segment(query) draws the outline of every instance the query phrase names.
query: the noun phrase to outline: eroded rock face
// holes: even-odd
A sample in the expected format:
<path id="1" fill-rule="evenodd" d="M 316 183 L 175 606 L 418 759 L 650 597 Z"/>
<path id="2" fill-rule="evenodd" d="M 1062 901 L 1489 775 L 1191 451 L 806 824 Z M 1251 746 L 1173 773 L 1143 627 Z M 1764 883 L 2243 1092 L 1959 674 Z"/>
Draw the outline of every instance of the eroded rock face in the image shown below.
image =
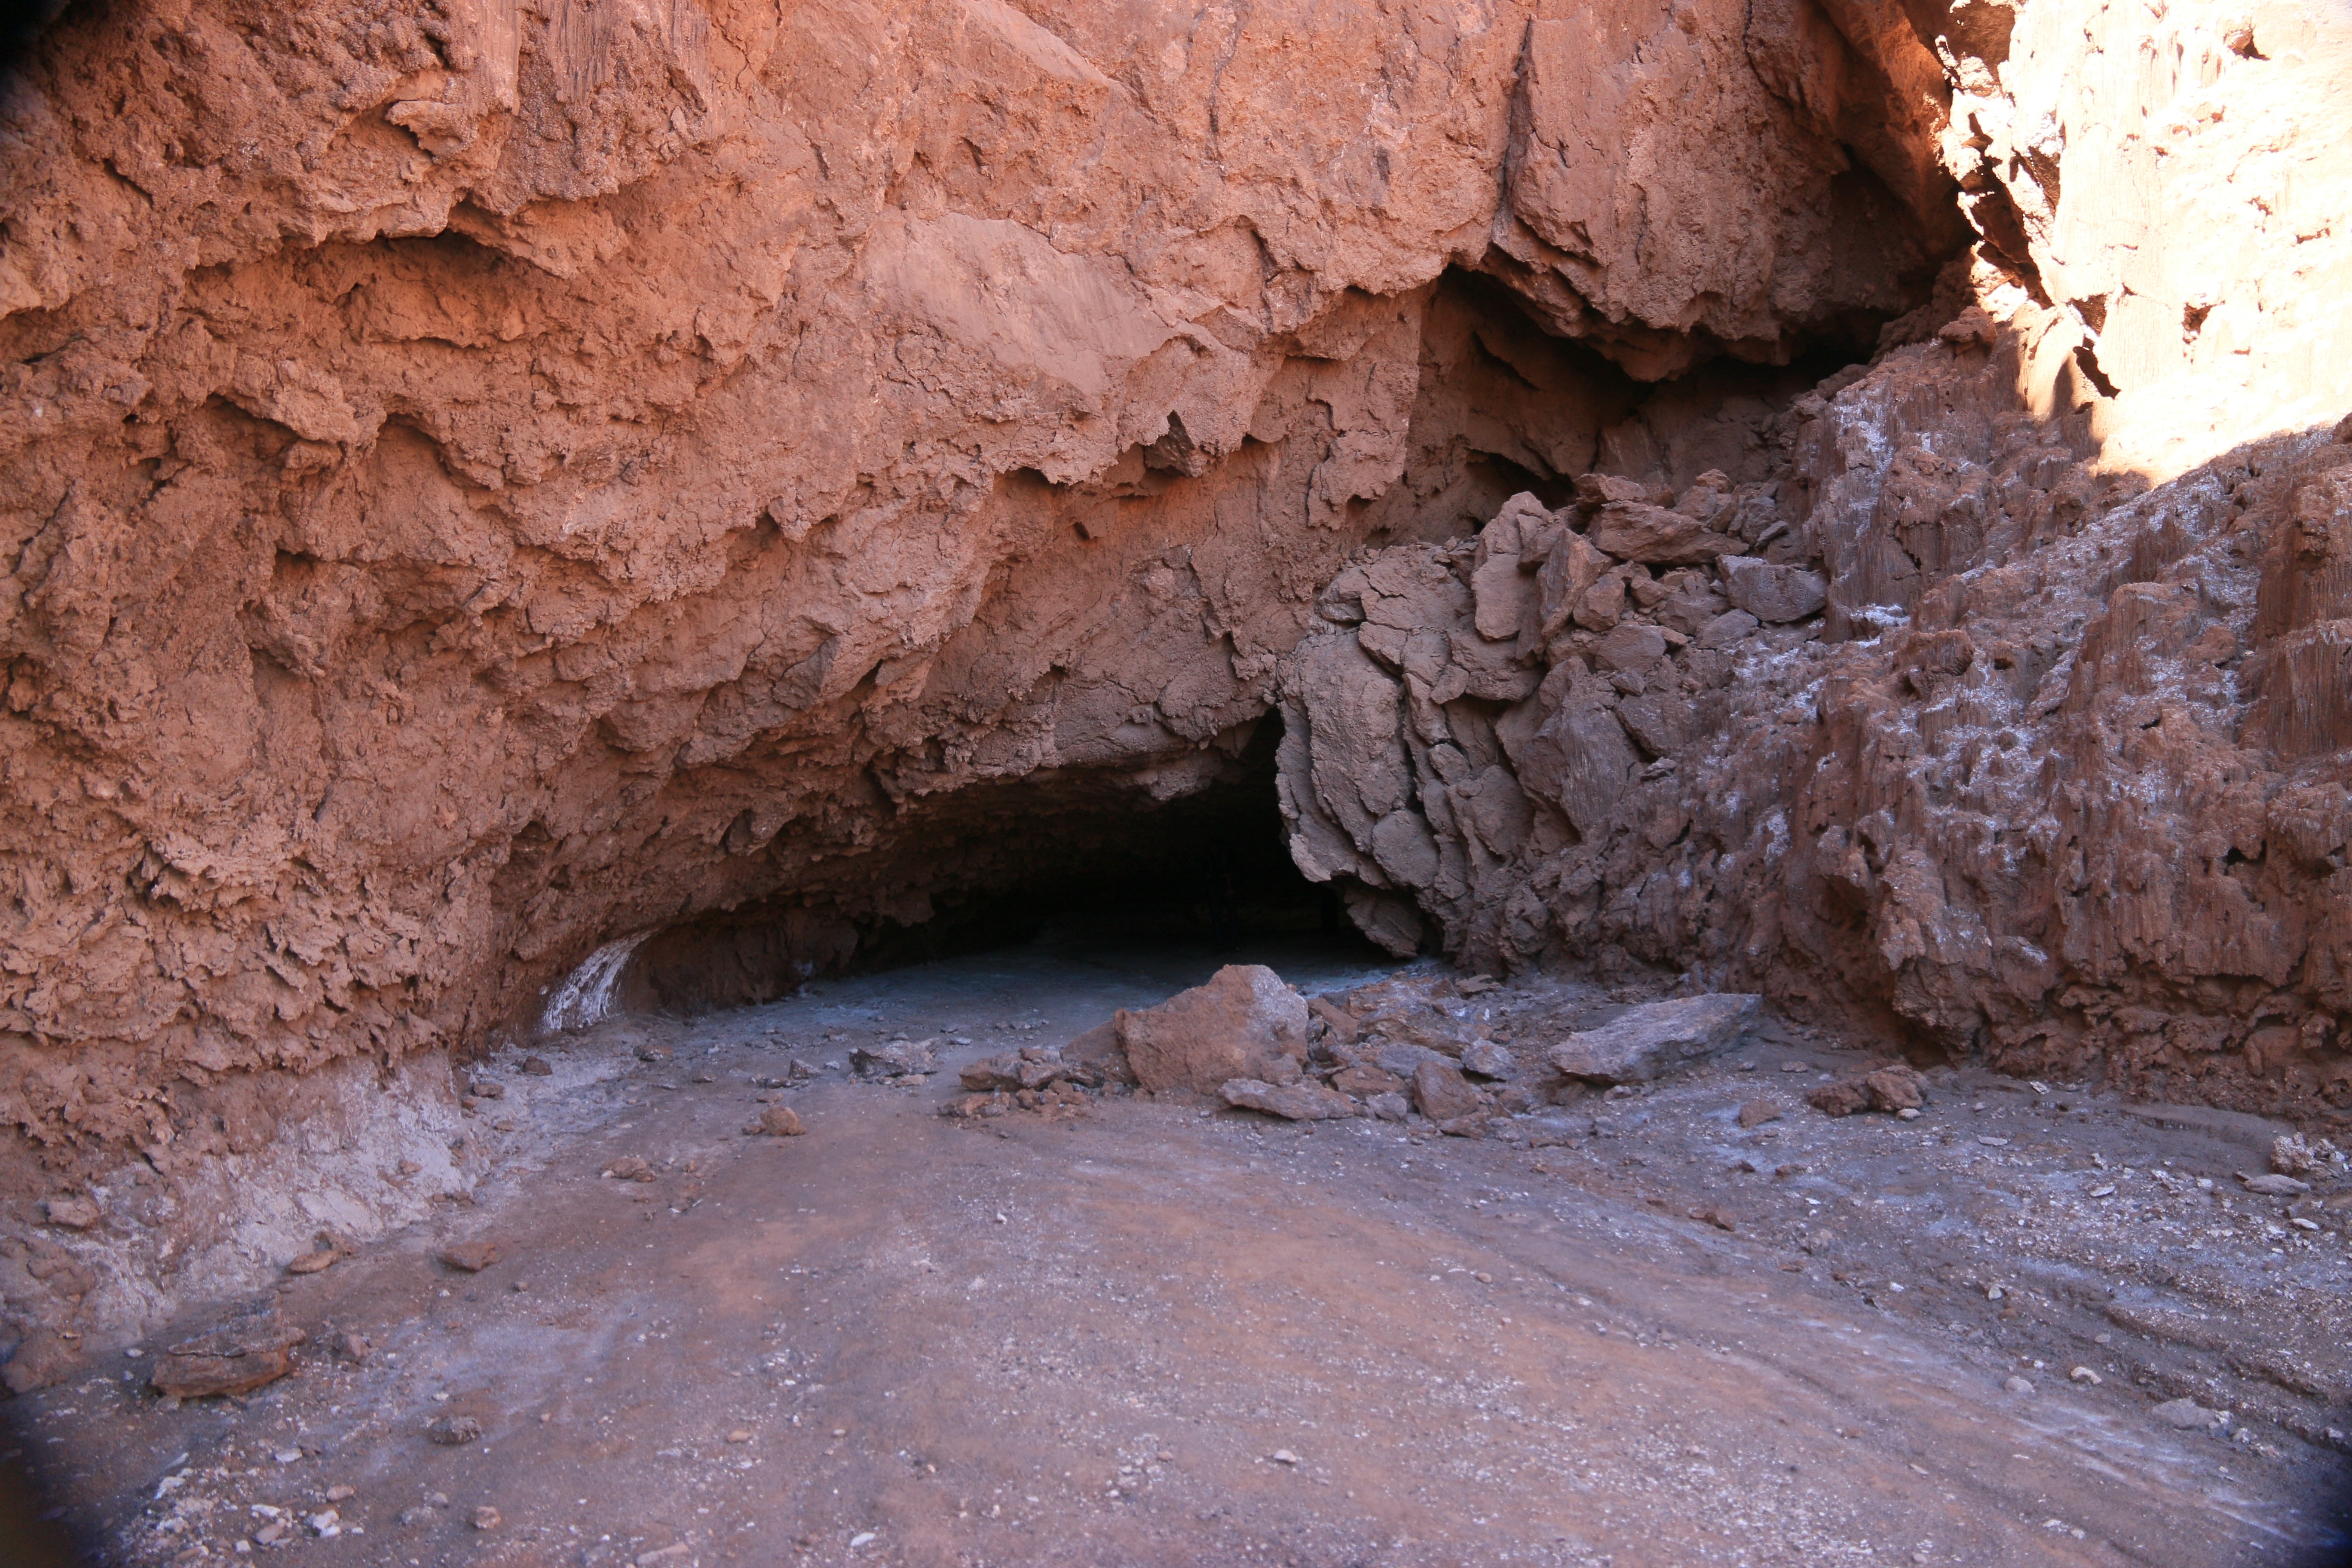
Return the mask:
<path id="1" fill-rule="evenodd" d="M 1639 380 L 1728 345 L 1762 361 L 1859 332 L 1915 301 L 1950 226 L 1934 187 L 1840 140 L 1876 88 L 1818 93 L 1749 59 L 1825 34 L 1819 14 L 1627 7 L 1588 40 L 1517 4 L 1157 14 L 967 0 L 793 5 L 451 3 L 307 11 L 215 0 L 66 16 L 8 91 L 0 331 L 6 348 L 5 840 L 12 909 L 0 998 L 0 1117 L 46 1144 L 207 1142 L 163 1097 L 168 1082 L 464 1042 L 533 1019 L 546 988 L 600 944 L 781 895 L 751 966 L 791 976 L 839 961 L 874 921 L 919 922 L 938 891 L 1004 875 L 971 786 L 1024 780 L 1030 823 L 1201 790 L 1239 754 L 1318 590 L 1360 543 L 1469 527 L 1520 485 L 1678 438 Z M 1643 248 L 1643 189 L 1671 175 L 1675 195 L 1748 237 L 1735 258 L 1685 235 L 1668 265 Z M 1698 142 L 1738 143 L 1748 161 L 1706 175 L 1685 155 Z M 1438 280 L 1450 266 L 1497 272 L 1507 289 Z"/>
<path id="2" fill-rule="evenodd" d="M 2079 424 L 2042 425 L 2023 410 L 2029 344 L 2051 317 L 2017 290 L 1990 290 L 2013 312 L 1990 347 L 1965 333 L 1890 353 L 1864 376 L 1791 411 L 1784 478 L 1738 487 L 1716 474 L 1638 502 L 1596 475 L 1557 513 L 1523 497 L 1472 542 L 1387 549 L 1339 575 L 1322 604 L 1327 623 L 1285 663 L 1284 796 L 1300 865 L 1423 911 L 1447 952 L 1490 969 L 1561 958 L 1663 964 L 1853 1016 L 1889 1017 L 2015 1071 L 2067 1079 L 2104 1071 L 2137 1090 L 2259 1104 L 2352 1100 L 2344 934 L 2352 928 L 2339 773 L 2352 734 L 2339 629 L 2352 426 L 2272 437 L 2162 484 L 2096 473 Z M 1821 613 L 1761 619 L 1728 606 L 1732 593 L 1769 575 L 1806 582 Z M 1744 553 L 1689 566 L 1646 559 L 1655 539 L 1715 521 Z M 1414 633 L 1401 641 L 1364 606 L 1391 582 L 1412 584 Z M 1623 580 L 1596 616 L 1595 584 Z"/>

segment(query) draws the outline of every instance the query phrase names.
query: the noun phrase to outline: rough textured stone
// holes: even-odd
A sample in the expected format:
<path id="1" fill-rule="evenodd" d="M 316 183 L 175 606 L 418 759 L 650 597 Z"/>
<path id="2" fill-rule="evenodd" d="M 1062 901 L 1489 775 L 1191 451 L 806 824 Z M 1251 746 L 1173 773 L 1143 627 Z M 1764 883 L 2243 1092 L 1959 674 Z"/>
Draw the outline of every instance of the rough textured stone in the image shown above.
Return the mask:
<path id="1" fill-rule="evenodd" d="M 255 1302 L 200 1335 L 173 1343 L 157 1356 L 148 1380 L 157 1392 L 168 1397 L 184 1398 L 247 1393 L 285 1375 L 293 1369 L 293 1348 L 305 1339 L 304 1331 L 285 1321 L 273 1296 Z"/>
<path id="2" fill-rule="evenodd" d="M 786 1106 L 770 1106 L 762 1109 L 756 1124 L 756 1131 L 763 1135 L 780 1137 L 797 1137 L 804 1134 L 807 1131 L 804 1121 L 793 1108 Z"/>
<path id="3" fill-rule="evenodd" d="M 1150 1091 L 1178 1090 L 1214 1097 L 1228 1081 L 1242 1078 L 1296 1082 L 1307 1048 L 1308 1014 L 1305 999 L 1264 965 L 1228 965 L 1207 982 L 1148 1010 L 1121 1010 L 1114 1016 L 1118 1039 L 1139 1085 Z"/>
<path id="4" fill-rule="evenodd" d="M 1477 1090 L 1454 1064 L 1433 1056 L 1422 1059 L 1411 1077 L 1414 1105 L 1425 1118 L 1443 1126 L 1481 1111 L 1484 1102 Z"/>
<path id="5" fill-rule="evenodd" d="M 1761 998 L 1753 994 L 1709 994 L 1639 1005 L 1598 1028 L 1574 1033 L 1547 1053 L 1557 1070 L 1572 1078 L 1606 1084 L 1646 1082 L 1736 1046 L 1761 1013 Z"/>
<path id="6" fill-rule="evenodd" d="M 896 1040 L 856 1047 L 851 1053 L 852 1070 L 863 1078 L 888 1078 L 917 1074 L 928 1074 L 937 1070 L 936 1039 L 919 1041 Z"/>
<path id="7" fill-rule="evenodd" d="M 1826 603 L 1826 585 L 1820 574 L 1799 566 L 1774 563 L 1746 556 L 1733 556 L 1718 563 L 1727 595 L 1733 605 L 1766 624 L 1801 621 L 1819 613 Z"/>

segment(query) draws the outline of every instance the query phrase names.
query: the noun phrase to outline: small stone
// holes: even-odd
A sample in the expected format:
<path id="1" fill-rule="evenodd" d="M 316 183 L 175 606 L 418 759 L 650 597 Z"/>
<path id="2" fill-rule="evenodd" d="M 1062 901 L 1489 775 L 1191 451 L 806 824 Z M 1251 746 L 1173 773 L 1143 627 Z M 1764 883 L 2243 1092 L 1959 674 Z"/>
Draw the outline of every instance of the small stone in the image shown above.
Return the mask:
<path id="1" fill-rule="evenodd" d="M 473 1081 L 471 1091 L 477 1098 L 490 1100 L 503 1099 L 506 1091 L 503 1083 L 493 1080 L 477 1079 Z"/>
<path id="2" fill-rule="evenodd" d="M 2239 1179 L 2249 1191 L 2261 1195 L 2278 1196 L 2294 1196 L 2307 1194 L 2312 1190 L 2310 1184 L 2288 1175 L 2271 1173 L 2261 1174 L 2242 1173 Z"/>
<path id="3" fill-rule="evenodd" d="M 422 1504 L 417 1504 L 403 1510 L 396 1517 L 395 1522 L 404 1528 L 415 1528 L 435 1522 L 437 1516 L 431 1507 Z"/>
<path id="4" fill-rule="evenodd" d="M 331 1508 L 309 1516 L 307 1522 L 314 1536 L 323 1539 L 331 1539 L 341 1533 L 339 1512 Z"/>
<path id="5" fill-rule="evenodd" d="M 2094 1370 L 2086 1366 L 2077 1365 L 2071 1370 L 2069 1376 L 2071 1381 L 2094 1386 L 2099 1386 L 2103 1382 L 2102 1376 Z"/>
<path id="6" fill-rule="evenodd" d="M 807 1130 L 801 1117 L 792 1107 L 777 1105 L 764 1108 L 753 1131 L 761 1136 L 791 1137 L 803 1135 Z"/>
<path id="7" fill-rule="evenodd" d="M 1745 1129 L 1780 1120 L 1781 1112 L 1778 1105 L 1769 1100 L 1755 1100 L 1741 1105 L 1738 1114 L 1738 1125 Z"/>
<path id="8" fill-rule="evenodd" d="M 1287 1449 L 1277 1449 L 1269 1457 L 1272 1462 L 1286 1466 L 1297 1466 L 1301 1461 L 1298 1456 Z"/>
<path id="9" fill-rule="evenodd" d="M 1861 1080 L 1873 1108 L 1884 1111 L 1898 1112 L 1905 1110 L 1917 1110 L 1925 1104 L 1925 1082 L 1918 1073 L 1907 1067 L 1896 1066 L 1870 1072 Z"/>
<path id="10" fill-rule="evenodd" d="M 1440 1125 L 1475 1114 L 1484 1108 L 1478 1092 L 1452 1063 L 1435 1055 L 1423 1058 L 1412 1071 L 1413 1096 L 1423 1115 Z"/>
<path id="11" fill-rule="evenodd" d="M 554 1068 L 545 1058 L 535 1055 L 524 1058 L 520 1066 L 520 1070 L 526 1075 L 542 1077 L 552 1076 Z"/>
<path id="12" fill-rule="evenodd" d="M 348 1500 L 356 1495 L 356 1489 L 347 1484 L 338 1484 L 328 1489 L 325 1497 L 330 1503 L 337 1503 Z"/>
<path id="13" fill-rule="evenodd" d="M 913 1042 L 903 1039 L 855 1047 L 851 1054 L 852 1069 L 861 1078 L 893 1079 L 928 1073 L 937 1070 L 936 1039 Z"/>
<path id="14" fill-rule="evenodd" d="M 1461 1066 L 1465 1073 L 1489 1079 L 1508 1079 L 1516 1073 L 1516 1060 L 1508 1049 L 1490 1040 L 1482 1040 L 1472 1043 L 1463 1053 Z"/>
<path id="15" fill-rule="evenodd" d="M 1407 1120 L 1412 1109 L 1403 1093 L 1393 1091 L 1373 1094 L 1366 1102 L 1367 1109 L 1373 1117 L 1383 1121 L 1402 1122 Z"/>
<path id="16" fill-rule="evenodd" d="M 474 1509 L 471 1515 L 471 1523 L 474 1530 L 486 1531 L 498 1529 L 502 1524 L 502 1516 L 498 1509 L 489 1505 L 481 1505 Z"/>
<path id="17" fill-rule="evenodd" d="M 664 1063 L 672 1059 L 673 1053 L 667 1047 L 656 1045 L 639 1047 L 635 1053 L 638 1060 L 649 1063 Z"/>
<path id="18" fill-rule="evenodd" d="M 1807 1102 L 1831 1118 L 1843 1118 L 1857 1114 L 1870 1107 L 1869 1090 L 1857 1079 L 1821 1085 L 1807 1095 Z"/>
<path id="19" fill-rule="evenodd" d="M 726 1436 L 726 1442 L 740 1445 L 751 1442 L 753 1435 L 750 1429 L 739 1428 L 730 1431 Z"/>
<path id="20" fill-rule="evenodd" d="M 2150 1411 L 2151 1415 L 2161 1424 L 2180 1430 L 2210 1429 L 2227 1423 L 2229 1413 L 2204 1408 L 2185 1396 L 2157 1405 Z"/>
<path id="21" fill-rule="evenodd" d="M 1922 1112 L 1920 1109 L 1914 1107 L 1907 1107 L 1896 1111 L 1898 1119 L 1905 1121 L 1912 1121 L 1920 1119 Z"/>
<path id="22" fill-rule="evenodd" d="M 447 1267 L 466 1273 L 478 1273 L 499 1261 L 500 1254 L 497 1245 L 481 1239 L 457 1244 L 443 1249 L 439 1255 L 440 1260 Z"/>
<path id="23" fill-rule="evenodd" d="M 657 1180 L 657 1174 L 649 1163 L 640 1157 L 632 1155 L 620 1157 L 603 1168 L 599 1175 L 614 1179 L 650 1183 Z"/>
<path id="24" fill-rule="evenodd" d="M 1733 1217 L 1718 1205 L 1705 1205 L 1691 1207 L 1687 1212 L 1689 1217 L 1710 1225 L 1727 1233 L 1736 1232 L 1737 1225 Z"/>
<path id="25" fill-rule="evenodd" d="M 430 1424 L 425 1430 L 427 1437 L 437 1445 L 448 1447 L 465 1446 L 478 1440 L 482 1435 L 481 1423 L 468 1415 L 446 1415 Z"/>
<path id="26" fill-rule="evenodd" d="M 289 1526 L 282 1521 L 273 1521 L 263 1526 L 253 1538 L 257 1543 L 266 1546 L 274 1544 L 287 1534 Z"/>
<path id="27" fill-rule="evenodd" d="M 46 1224 L 78 1230 L 88 1230 L 100 1226 L 102 1217 L 101 1211 L 94 1199 L 83 1194 L 66 1194 L 45 1199 L 42 1205 Z"/>
<path id="28" fill-rule="evenodd" d="M 1811 1069 L 1811 1063 L 1801 1060 L 1792 1060 L 1781 1063 L 1779 1068 L 1784 1073 L 1802 1073 Z"/>
<path id="29" fill-rule="evenodd" d="M 321 1249 L 296 1257 L 286 1265 L 286 1273 L 298 1276 L 313 1274 L 325 1270 L 338 1261 L 340 1254 L 331 1249 Z"/>
<path id="30" fill-rule="evenodd" d="M 1696 640 L 1700 649 L 1714 650 L 1733 646 L 1758 629 L 1759 622 L 1756 616 L 1743 610 L 1732 609 L 1712 617 L 1700 630 Z"/>
<path id="31" fill-rule="evenodd" d="M 2035 1392 L 2035 1385 L 2028 1379 L 2021 1375 L 2013 1374 L 2005 1380 L 2003 1386 L 2006 1391 L 2013 1394 L 2031 1395 Z"/>

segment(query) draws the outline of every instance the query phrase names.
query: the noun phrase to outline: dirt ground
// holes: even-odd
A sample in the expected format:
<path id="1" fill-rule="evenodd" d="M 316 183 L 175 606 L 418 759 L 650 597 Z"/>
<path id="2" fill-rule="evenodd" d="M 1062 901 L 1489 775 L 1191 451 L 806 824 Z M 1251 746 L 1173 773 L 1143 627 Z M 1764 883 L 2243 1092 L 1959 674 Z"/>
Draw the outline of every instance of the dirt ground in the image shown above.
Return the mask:
<path id="1" fill-rule="evenodd" d="M 480 1069 L 505 1090 L 471 1113 L 502 1157 L 494 1176 L 421 1226 L 280 1287 L 285 1311 L 309 1332 L 299 1373 L 242 1399 L 165 1404 L 144 1388 L 150 1346 L 8 1408 L 8 1448 L 97 1560 L 131 1564 L 266 1560 L 336 1565 L 1263 1564 L 2317 1564 L 2341 1556 L 2352 1256 L 2329 1186 L 2293 1203 L 2246 1192 L 2277 1128 L 2227 1113 L 2133 1108 L 2085 1089 L 1937 1068 L 1921 1117 L 1822 1117 L 1802 1096 L 1866 1056 L 1779 1023 L 1719 1061 L 1644 1090 L 1551 1109 L 1478 1141 L 1372 1120 L 1297 1126 L 1229 1110 L 1115 1096 L 1074 1111 L 943 1119 L 961 1062 L 1024 1044 L 1051 1044 L 1205 977 L 1220 960 L 1199 950 L 1062 941 L 816 986 L 787 1003 L 684 1023 L 625 1019 L 538 1046 L 548 1077 L 503 1057 Z M 1497 1033 L 1635 997 L 1535 984 L 1444 1002 Z M 940 1040 L 945 1071 L 916 1089 L 854 1080 L 850 1047 L 898 1034 Z M 1386 974 L 1355 952 L 1297 943 L 1246 952 L 1312 993 Z M 806 1136 L 746 1136 L 765 1099 L 799 1110 Z M 469 1275 L 437 1259 L 461 1239 L 494 1241 L 500 1260 Z M 443 1447 L 426 1430 L 455 1416 L 478 1423 L 478 1439 Z M 2184 1431 L 2155 1413 L 2182 1397 L 2214 1414 Z M 599 1176 L 628 1155 L 651 1165 L 651 1182 Z M 373 1342 L 363 1363 L 333 1353 L 345 1332 Z M 1744 1129 L 1738 1110 L 1760 1100 L 1781 1116 Z M 819 1074 L 781 1089 L 794 1056 Z"/>

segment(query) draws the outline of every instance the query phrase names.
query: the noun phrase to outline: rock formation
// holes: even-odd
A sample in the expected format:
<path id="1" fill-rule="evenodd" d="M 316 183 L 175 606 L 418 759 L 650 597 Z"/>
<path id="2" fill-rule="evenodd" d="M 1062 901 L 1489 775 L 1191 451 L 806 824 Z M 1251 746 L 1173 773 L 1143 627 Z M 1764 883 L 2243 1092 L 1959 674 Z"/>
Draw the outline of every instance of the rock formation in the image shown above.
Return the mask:
<path id="1" fill-rule="evenodd" d="M 0 1098 L 10 1202 L 104 1185 L 123 1318 L 318 1226 L 377 1223 L 478 1167 L 454 1131 L 443 1055 L 630 992 L 723 1001 L 772 994 L 965 895 L 1097 866 L 1135 823 L 1264 784 L 1276 703 L 1303 868 L 1345 880 L 1359 921 L 1401 949 L 1427 931 L 1469 963 L 1633 960 L 1752 978 L 1783 1001 L 1871 1010 L 2020 1066 L 2110 1058 L 2132 1073 L 2315 1071 L 2340 998 L 2341 487 L 2325 431 L 2348 403 L 2339 26 L 2301 4 L 2084 14 L 2080 6 L 1506 1 L 1137 11 L 1053 0 L 429 0 L 291 9 L 241 0 L 68 5 L 8 79 L 0 117 Z M 13 1323 L 99 1312 L 72 1245 L 12 1250 L 0 1288 Z M 266 1225 L 212 1199 L 268 1170 L 307 1194 Z"/>

